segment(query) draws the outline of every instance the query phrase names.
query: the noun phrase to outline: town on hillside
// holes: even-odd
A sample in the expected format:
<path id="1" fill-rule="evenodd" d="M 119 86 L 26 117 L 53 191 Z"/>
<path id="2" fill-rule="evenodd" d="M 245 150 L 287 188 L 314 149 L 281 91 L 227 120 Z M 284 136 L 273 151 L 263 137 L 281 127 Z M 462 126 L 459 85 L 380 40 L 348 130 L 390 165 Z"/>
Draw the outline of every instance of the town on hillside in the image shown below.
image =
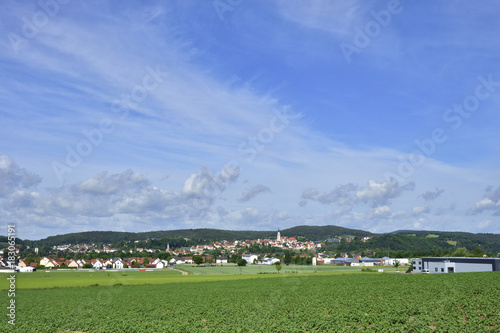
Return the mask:
<path id="1" fill-rule="evenodd" d="M 84 268 L 103 269 L 148 268 L 158 269 L 172 267 L 178 264 L 219 264 L 236 263 L 242 259 L 248 264 L 270 265 L 275 263 L 320 265 L 327 264 L 339 264 L 351 266 L 394 265 L 394 259 L 385 258 L 374 260 L 355 253 L 333 253 L 321 252 L 322 247 L 325 247 L 325 242 L 312 241 L 283 236 L 278 231 L 275 239 L 238 240 L 234 241 L 218 241 L 206 244 L 199 244 L 187 247 L 172 247 L 168 243 L 165 249 L 142 247 L 148 244 L 148 240 L 138 240 L 120 247 L 114 247 L 110 244 L 97 245 L 93 244 L 63 244 L 54 246 L 48 251 L 41 252 L 39 248 L 26 248 L 23 252 L 28 255 L 23 256 L 20 249 L 16 247 L 16 254 L 20 256 L 15 264 L 25 271 L 32 269 L 80 269 Z M 330 238 L 326 242 L 351 242 L 355 237 Z M 5 257 L 0 257 L 0 268 L 8 268 L 9 264 Z M 402 265 L 408 264 L 408 259 L 398 259 Z M 371 236 L 359 237 L 360 241 L 365 242 Z M 5 251 L 0 249 L 1 254 Z"/>
<path id="2" fill-rule="evenodd" d="M 51 248 L 41 248 L 20 247 L 15 249 L 17 257 L 15 265 L 19 271 L 26 272 L 38 269 L 111 269 L 144 268 L 156 269 L 174 268 L 179 264 L 213 265 L 233 263 L 240 264 L 244 260 L 245 264 L 254 265 L 291 264 L 310 265 L 377 266 L 412 266 L 412 258 L 428 255 L 441 256 L 445 255 L 482 257 L 487 255 L 480 249 L 469 251 L 464 248 L 457 249 L 453 253 L 436 251 L 424 253 L 420 250 L 415 257 L 402 251 L 391 252 L 397 256 L 389 256 L 390 252 L 358 251 L 359 247 L 353 244 L 362 244 L 370 240 L 372 236 L 341 236 L 320 241 L 312 241 L 299 237 L 285 237 L 278 231 L 275 238 L 264 239 L 225 241 L 217 241 L 204 244 L 195 244 L 185 237 L 171 246 L 169 242 L 162 248 L 155 239 L 124 241 L 114 244 L 64 244 L 56 245 Z M 0 253 L 5 253 L 0 259 L 0 268 L 12 268 L 12 262 L 8 261 L 4 250 L 0 249 Z"/>

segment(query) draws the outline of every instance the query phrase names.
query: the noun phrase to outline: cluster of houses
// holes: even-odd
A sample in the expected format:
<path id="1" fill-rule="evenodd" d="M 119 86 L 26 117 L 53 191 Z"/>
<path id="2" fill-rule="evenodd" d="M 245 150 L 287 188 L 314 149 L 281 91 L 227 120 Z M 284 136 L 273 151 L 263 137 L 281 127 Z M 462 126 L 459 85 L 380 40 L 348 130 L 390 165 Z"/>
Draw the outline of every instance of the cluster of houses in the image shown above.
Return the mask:
<path id="1" fill-rule="evenodd" d="M 171 250 L 168 244 L 165 251 L 148 248 L 133 248 L 126 250 L 105 245 L 100 248 L 94 244 L 59 245 L 52 248 L 56 251 L 66 251 L 76 253 L 86 253 L 90 252 L 107 254 L 144 252 L 153 254 L 157 252 L 165 252 L 170 254 L 173 258 L 168 261 L 150 257 L 144 264 L 144 258 L 140 257 L 121 258 L 117 257 L 106 259 L 71 259 L 42 257 L 40 262 L 28 262 L 24 259 L 19 260 L 17 267 L 26 271 L 40 266 L 51 269 L 62 268 L 76 269 L 87 268 L 102 269 L 106 268 L 121 269 L 129 267 L 137 267 L 156 268 L 173 267 L 177 264 L 193 264 L 193 255 L 203 255 L 209 251 L 219 250 L 223 253 L 235 253 L 238 249 L 256 246 L 266 247 L 268 246 L 298 251 L 303 250 L 317 252 L 325 244 L 320 242 L 299 241 L 294 237 L 283 237 L 278 230 L 276 239 L 243 240 L 231 242 L 225 241 L 193 246 L 189 248 Z M 386 265 L 392 265 L 388 258 L 384 258 L 375 260 L 361 257 L 347 258 L 347 254 L 338 259 L 332 258 L 323 258 L 320 253 L 313 260 L 313 265 L 332 264 L 341 264 L 351 266 Z M 271 265 L 282 260 L 279 258 L 270 258 L 260 255 L 243 253 L 242 258 L 249 264 Z M 215 258 L 203 257 L 204 261 L 219 264 L 228 263 L 228 257 L 220 256 Z M 0 257 L 0 268 L 8 268 L 8 262 Z M 327 239 L 327 242 L 341 242 L 342 238 Z M 402 265 L 407 263 L 408 259 L 399 259 Z M 345 242 L 350 242 L 352 238 L 344 238 Z M 365 241 L 371 237 L 363 237 L 361 241 Z M 33 251 L 38 254 L 38 247 Z"/>
<path id="2" fill-rule="evenodd" d="M 281 236 L 279 230 L 276 239 L 238 240 L 233 242 L 226 241 L 216 242 L 208 244 L 198 245 L 183 249 L 178 249 L 171 251 L 168 245 L 165 251 L 157 249 L 145 248 L 132 248 L 127 250 L 128 253 L 141 252 L 154 253 L 161 252 L 165 252 L 169 253 L 173 256 L 187 256 L 191 254 L 202 254 L 207 251 L 220 250 L 225 250 L 229 252 L 235 251 L 239 248 L 247 248 L 255 245 L 265 247 L 269 246 L 274 247 L 299 251 L 301 250 L 308 251 L 314 251 L 321 248 L 326 243 L 307 241 L 299 241 L 294 237 L 289 237 Z M 67 244 L 63 245 L 54 246 L 52 250 L 59 251 L 65 251 L 77 253 L 86 253 L 90 252 L 97 253 L 105 253 L 126 252 L 119 248 L 113 248 L 109 246 L 104 246 L 100 249 L 94 244 L 77 244 L 75 245 Z M 329 242 L 340 242 L 342 238 L 335 238 L 326 240 Z M 366 241 L 371 237 L 362 237 L 360 241 Z M 345 242 L 350 242 L 352 238 L 344 238 Z"/>
<path id="3" fill-rule="evenodd" d="M 157 258 L 145 258 L 141 257 L 98 259 L 93 259 L 89 260 L 83 259 L 74 259 L 64 260 L 64 258 L 58 258 L 42 257 L 39 262 L 32 262 L 28 263 L 25 259 L 19 259 L 17 266 L 24 271 L 30 271 L 39 267 L 50 269 L 66 268 L 71 269 L 80 269 L 84 268 L 103 269 L 110 268 L 115 269 L 134 268 L 139 267 L 159 269 L 166 268 L 174 268 L 178 264 L 194 264 L 192 255 L 182 257 L 172 258 L 168 261 Z M 320 253 L 317 257 L 313 257 L 312 262 L 313 265 L 323 265 L 328 264 L 350 266 L 392 266 L 397 262 L 401 266 L 410 264 L 409 259 L 405 258 L 394 259 L 386 257 L 378 259 L 357 256 L 353 258 L 344 257 L 334 258 L 323 257 Z M 271 265 L 278 262 L 282 262 L 282 258 L 273 258 L 255 254 L 243 254 L 242 257 L 248 264 Z M 202 262 L 211 262 L 217 264 L 228 264 L 228 257 L 220 256 L 215 258 L 204 256 Z M 7 262 L 4 258 L 0 258 L 0 268 L 8 268 L 9 266 Z"/>
<path id="4" fill-rule="evenodd" d="M 158 258 L 148 258 L 148 262 L 145 263 L 145 258 L 140 257 L 124 258 L 94 259 L 89 260 L 83 259 L 76 259 L 64 260 L 64 258 L 58 258 L 42 257 L 39 263 L 35 262 L 27 263 L 26 259 L 19 259 L 17 266 L 23 268 L 31 267 L 36 269 L 38 266 L 51 269 L 60 268 L 79 269 L 89 267 L 96 269 L 102 269 L 106 268 L 121 269 L 131 267 L 162 268 L 171 266 L 176 262 L 171 263 L 168 261 L 162 260 Z"/>

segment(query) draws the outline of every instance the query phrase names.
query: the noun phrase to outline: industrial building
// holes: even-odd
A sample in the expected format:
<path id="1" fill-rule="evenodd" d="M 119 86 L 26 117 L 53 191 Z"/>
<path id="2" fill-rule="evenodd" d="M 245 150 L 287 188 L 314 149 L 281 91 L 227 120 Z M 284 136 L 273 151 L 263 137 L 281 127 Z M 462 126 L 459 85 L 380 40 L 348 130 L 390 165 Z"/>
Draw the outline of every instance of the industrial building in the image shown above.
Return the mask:
<path id="1" fill-rule="evenodd" d="M 489 258 L 467 257 L 426 257 L 418 259 L 413 259 L 413 272 L 436 273 L 448 273 L 471 272 L 500 271 L 500 258 Z"/>

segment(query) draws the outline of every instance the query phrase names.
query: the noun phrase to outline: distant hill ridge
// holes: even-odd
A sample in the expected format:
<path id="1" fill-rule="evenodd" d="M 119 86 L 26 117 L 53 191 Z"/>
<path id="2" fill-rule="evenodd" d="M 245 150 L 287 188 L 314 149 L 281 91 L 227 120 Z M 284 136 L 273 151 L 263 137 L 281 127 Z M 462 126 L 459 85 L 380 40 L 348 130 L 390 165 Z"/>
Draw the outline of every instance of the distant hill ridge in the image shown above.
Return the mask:
<path id="1" fill-rule="evenodd" d="M 196 229 L 187 229 L 156 231 L 140 232 L 92 231 L 51 236 L 44 239 L 33 241 L 27 241 L 34 245 L 39 244 L 47 245 L 51 246 L 63 244 L 92 243 L 115 243 L 123 240 L 130 241 L 150 239 L 173 238 L 187 238 L 195 240 L 210 242 L 223 240 L 232 241 L 237 240 L 275 238 L 278 230 L 274 231 L 228 230 L 204 228 L 198 228 Z M 322 240 L 339 236 L 372 236 L 373 234 L 367 231 L 352 229 L 336 226 L 310 226 L 304 225 L 280 230 L 281 236 L 292 237 L 304 237 L 309 240 Z"/>
<path id="2" fill-rule="evenodd" d="M 308 240 L 321 241 L 336 237 L 357 236 L 376 236 L 370 242 L 377 243 L 377 248 L 399 243 L 403 247 L 413 247 L 418 248 L 426 243 L 426 247 L 431 246 L 435 248 L 455 247 L 466 247 L 470 249 L 478 247 L 500 252 L 500 234 L 490 234 L 482 233 L 478 234 L 463 232 L 459 232 L 400 230 L 388 233 L 376 234 L 364 230 L 346 228 L 334 225 L 318 226 L 302 225 L 280 230 L 281 236 L 292 237 L 303 237 Z M 246 230 L 242 231 L 202 228 L 187 229 L 141 232 L 137 233 L 131 232 L 99 231 L 93 231 L 58 235 L 35 241 L 25 240 L 21 242 L 31 246 L 52 246 L 66 244 L 117 243 L 123 241 L 132 241 L 149 239 L 176 238 L 188 238 L 200 243 L 205 243 L 225 240 L 230 241 L 252 239 L 276 238 L 277 231 L 258 231 Z M 0 242 L 4 241 L 5 236 L 0 236 Z"/>
<path id="3" fill-rule="evenodd" d="M 225 240 L 229 241 L 251 239 L 276 238 L 277 231 L 229 230 L 202 228 L 186 229 L 140 232 L 98 231 L 90 231 L 57 235 L 34 241 L 27 240 L 22 241 L 34 245 L 40 244 L 52 246 L 61 244 L 94 243 L 114 243 L 122 241 L 130 241 L 150 239 L 173 238 L 187 238 L 202 242 L 211 242 Z M 490 234 L 484 233 L 478 234 L 463 232 L 408 230 L 399 230 L 388 233 L 375 234 L 364 230 L 346 228 L 334 225 L 314 226 L 303 225 L 280 230 L 281 236 L 292 237 L 302 237 L 314 241 L 323 241 L 329 238 L 345 236 L 355 236 L 359 237 L 366 236 L 401 235 L 432 238 L 438 237 L 440 241 L 457 241 L 462 246 L 473 245 L 484 243 L 493 243 L 500 244 L 500 234 Z M 0 236 L 1 243 L 4 236 Z"/>

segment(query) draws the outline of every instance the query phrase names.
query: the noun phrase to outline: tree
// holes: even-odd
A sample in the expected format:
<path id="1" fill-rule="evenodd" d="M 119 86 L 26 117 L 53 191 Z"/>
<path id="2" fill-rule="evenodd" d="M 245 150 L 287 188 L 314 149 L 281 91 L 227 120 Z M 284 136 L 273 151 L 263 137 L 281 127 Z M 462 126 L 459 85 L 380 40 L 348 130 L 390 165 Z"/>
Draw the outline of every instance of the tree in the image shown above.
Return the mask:
<path id="1" fill-rule="evenodd" d="M 277 262 L 275 263 L 275 267 L 278 272 L 279 274 L 279 272 L 282 268 L 281 263 Z"/>
<path id="2" fill-rule="evenodd" d="M 247 262 L 245 259 L 240 259 L 237 261 L 237 265 L 241 267 L 244 266 L 246 266 Z"/>
<path id="3" fill-rule="evenodd" d="M 468 252 L 467 248 L 463 247 L 459 248 L 458 248 L 453 252 L 452 256 L 455 257 L 466 257 L 468 253 Z"/>
<path id="4" fill-rule="evenodd" d="M 396 269 L 397 271 L 400 264 L 399 260 L 395 260 L 394 265 L 394 266 Z"/>
<path id="5" fill-rule="evenodd" d="M 291 251 L 286 251 L 284 258 L 284 262 L 287 266 L 288 265 L 292 262 L 292 256 L 290 252 Z"/>
<path id="6" fill-rule="evenodd" d="M 93 268 L 93 267 L 91 263 L 85 263 L 83 266 L 83 268 Z"/>
<path id="7" fill-rule="evenodd" d="M 148 265 L 150 262 L 148 258 L 144 258 L 143 263 L 144 266 Z"/>
<path id="8" fill-rule="evenodd" d="M 203 261 L 203 257 L 200 255 L 197 255 L 193 256 L 193 261 L 196 265 L 200 265 Z"/>
<path id="9" fill-rule="evenodd" d="M 474 257 L 483 257 L 485 255 L 485 251 L 484 250 L 480 248 L 477 248 L 475 249 L 471 251 L 470 250 L 470 255 Z"/>
<path id="10" fill-rule="evenodd" d="M 106 267 L 107 269 L 112 268 L 113 268 L 112 264 L 107 264 Z"/>

